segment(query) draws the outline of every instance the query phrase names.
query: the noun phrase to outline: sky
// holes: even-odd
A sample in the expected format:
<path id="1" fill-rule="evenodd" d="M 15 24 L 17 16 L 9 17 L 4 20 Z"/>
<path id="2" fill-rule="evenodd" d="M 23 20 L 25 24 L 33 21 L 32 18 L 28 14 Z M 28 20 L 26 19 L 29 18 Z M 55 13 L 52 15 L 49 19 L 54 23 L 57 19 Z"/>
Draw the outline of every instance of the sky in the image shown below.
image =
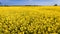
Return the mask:
<path id="1" fill-rule="evenodd" d="M 0 1 L 2 4 L 3 5 L 52 5 L 56 4 L 60 5 L 60 0 L 0 0 Z"/>

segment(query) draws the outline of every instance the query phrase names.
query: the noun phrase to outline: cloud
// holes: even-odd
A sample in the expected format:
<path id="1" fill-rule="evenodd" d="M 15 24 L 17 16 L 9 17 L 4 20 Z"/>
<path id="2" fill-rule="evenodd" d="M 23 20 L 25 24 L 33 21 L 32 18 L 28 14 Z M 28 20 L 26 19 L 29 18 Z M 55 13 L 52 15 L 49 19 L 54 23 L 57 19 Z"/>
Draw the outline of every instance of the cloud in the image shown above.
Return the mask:
<path id="1" fill-rule="evenodd" d="M 12 5 L 22 5 L 29 4 L 34 5 L 32 4 L 41 5 L 49 5 L 56 4 L 60 4 L 60 0 L 0 0 L 3 4 Z"/>

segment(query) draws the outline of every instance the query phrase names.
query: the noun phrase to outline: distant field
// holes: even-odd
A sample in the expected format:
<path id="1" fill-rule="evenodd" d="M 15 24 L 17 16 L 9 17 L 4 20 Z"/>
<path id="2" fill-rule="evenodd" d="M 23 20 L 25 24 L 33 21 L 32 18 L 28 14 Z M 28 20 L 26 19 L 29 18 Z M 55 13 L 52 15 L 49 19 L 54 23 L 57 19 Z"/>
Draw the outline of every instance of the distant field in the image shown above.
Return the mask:
<path id="1" fill-rule="evenodd" d="M 10 6 L 12 7 L 0 7 L 0 15 L 1 13 L 5 15 L 6 13 L 6 15 L 19 13 L 22 12 L 38 12 L 38 15 L 40 13 L 49 14 L 50 15 L 51 14 L 56 15 L 60 15 L 59 11 L 60 13 L 60 7 L 58 6 L 22 6 L 18 7 L 12 6 L 14 7 Z"/>
<path id="2" fill-rule="evenodd" d="M 58 6 L 17 6 L 19 7 L 15 6 L 17 7 L 13 6 L 9 6 L 11 7 L 0 7 L 0 34 L 60 34 L 60 7 Z"/>

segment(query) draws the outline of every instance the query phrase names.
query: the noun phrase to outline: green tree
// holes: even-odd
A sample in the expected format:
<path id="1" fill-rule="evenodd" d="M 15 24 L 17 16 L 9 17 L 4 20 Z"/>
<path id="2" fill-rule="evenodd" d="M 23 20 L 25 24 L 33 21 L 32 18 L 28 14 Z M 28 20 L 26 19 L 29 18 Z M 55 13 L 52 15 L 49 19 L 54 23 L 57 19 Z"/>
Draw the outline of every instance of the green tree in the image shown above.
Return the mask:
<path id="1" fill-rule="evenodd" d="M 54 6 L 58 6 L 56 3 Z"/>

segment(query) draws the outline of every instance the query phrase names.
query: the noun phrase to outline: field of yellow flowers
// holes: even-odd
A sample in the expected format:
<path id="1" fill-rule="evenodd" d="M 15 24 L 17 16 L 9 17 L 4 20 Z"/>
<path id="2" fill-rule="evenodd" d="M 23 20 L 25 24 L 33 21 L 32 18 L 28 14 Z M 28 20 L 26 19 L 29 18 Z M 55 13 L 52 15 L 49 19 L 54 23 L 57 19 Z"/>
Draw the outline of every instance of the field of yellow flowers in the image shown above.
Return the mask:
<path id="1" fill-rule="evenodd" d="M 60 34 L 60 7 L 58 6 L 18 6 L 20 7 L 16 6 L 18 7 L 12 6 L 8 7 L 0 7 L 0 34 Z"/>

